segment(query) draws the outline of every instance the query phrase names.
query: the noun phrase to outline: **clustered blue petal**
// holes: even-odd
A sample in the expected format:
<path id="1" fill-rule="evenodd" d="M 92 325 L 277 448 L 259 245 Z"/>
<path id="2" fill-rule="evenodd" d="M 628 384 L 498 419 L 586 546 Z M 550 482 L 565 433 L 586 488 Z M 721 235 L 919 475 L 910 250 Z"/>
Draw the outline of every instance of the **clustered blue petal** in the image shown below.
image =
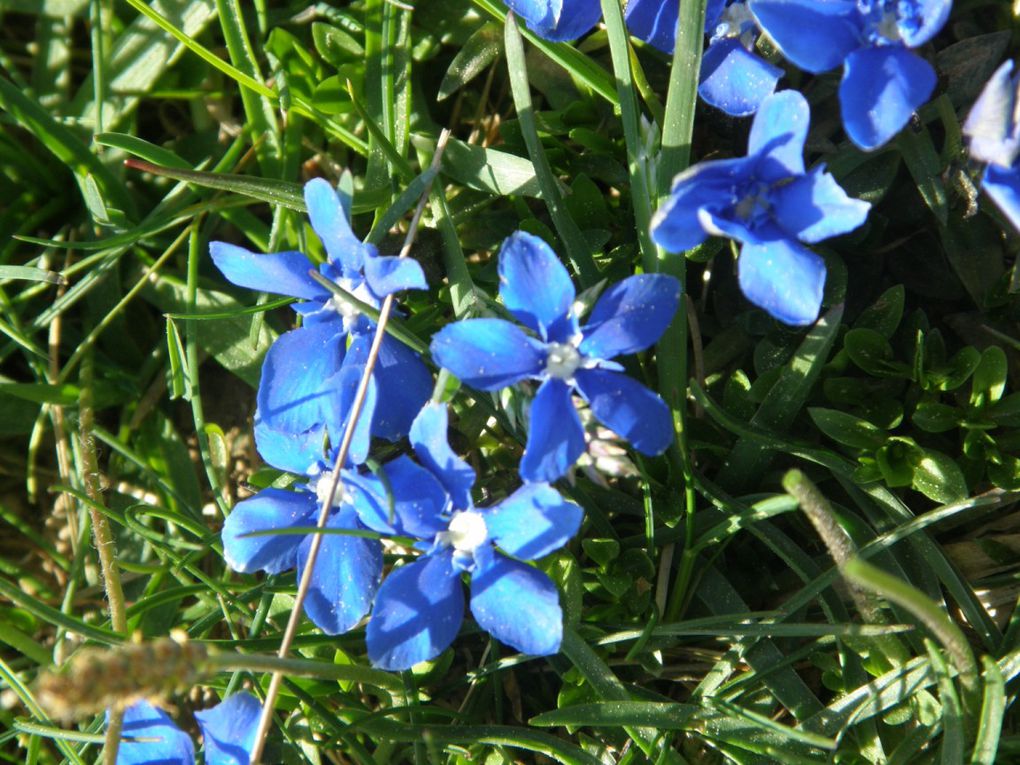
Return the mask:
<path id="1" fill-rule="evenodd" d="M 588 402 L 597 418 L 645 454 L 660 454 L 672 442 L 673 432 L 669 410 L 660 397 L 620 373 L 621 367 L 610 359 L 649 347 L 657 341 L 671 321 L 678 305 L 679 283 L 672 277 L 655 273 L 632 276 L 607 290 L 595 305 L 587 325 L 580 327 L 574 308 L 575 291 L 564 266 L 543 240 L 525 232 L 517 232 L 505 241 L 499 255 L 500 294 L 506 307 L 532 334 L 507 321 L 494 318 L 467 319 L 446 326 L 432 338 L 431 351 L 434 360 L 470 386 L 491 392 L 527 379 L 542 381 L 531 408 L 529 435 L 519 474 L 528 482 L 552 482 L 566 474 L 585 449 L 584 431 L 571 397 L 575 392 Z"/>
<path id="2" fill-rule="evenodd" d="M 760 27 L 776 44 L 785 57 L 802 69 L 814 73 L 824 72 L 843 64 L 844 70 L 839 92 L 844 127 L 851 141 L 864 150 L 872 150 L 884 144 L 904 127 L 913 113 L 928 100 L 935 87 L 937 79 L 933 66 L 910 51 L 931 39 L 946 23 L 953 0 L 748 0 L 749 7 Z"/>
<path id="3" fill-rule="evenodd" d="M 527 27 L 538 36 L 551 41 L 565 41 L 577 39 L 588 33 L 598 22 L 602 14 L 599 0 L 506 0 L 506 5 L 518 16 L 525 20 Z"/>
<path id="4" fill-rule="evenodd" d="M 209 249 L 214 262 L 227 279 L 242 287 L 303 299 L 293 307 L 303 318 L 303 326 L 280 336 L 267 353 L 257 397 L 257 418 L 266 428 L 312 438 L 343 419 L 344 383 L 359 376 L 349 372 L 365 362 L 374 325 L 351 304 L 335 296 L 312 277 L 313 264 L 304 254 L 292 251 L 261 255 L 224 242 L 212 242 Z M 303 192 L 310 220 L 329 257 L 317 270 L 356 299 L 377 309 L 387 295 L 407 289 L 425 289 L 427 285 L 420 265 L 414 260 L 380 256 L 373 245 L 359 241 L 350 227 L 346 202 L 323 178 L 308 181 Z M 416 353 L 387 335 L 384 341 L 376 377 L 380 395 L 385 397 L 388 406 L 365 408 L 372 434 L 392 441 L 405 436 L 416 413 L 431 393 L 432 377 Z M 334 441 L 340 435 L 331 431 Z"/>
<path id="5" fill-rule="evenodd" d="M 982 177 L 982 188 L 1016 229 L 1020 230 L 1020 141 L 1020 122 L 1016 109 L 1020 101 L 1020 75 L 1013 75 L 1013 61 L 1006 61 L 994 73 L 973 106 L 962 130 L 969 137 L 969 153 L 977 160 L 988 163 Z"/>
<path id="6" fill-rule="evenodd" d="M 871 206 L 866 202 L 849 198 L 831 175 L 820 166 L 806 172 L 803 160 L 803 149 L 809 122 L 809 105 L 800 93 L 789 90 L 770 95 L 762 104 L 752 123 L 747 157 L 709 161 L 691 167 L 676 177 L 669 200 L 656 212 L 652 224 L 652 237 L 660 246 L 679 253 L 701 243 L 710 235 L 725 236 L 743 243 L 738 265 L 740 287 L 748 299 L 776 318 L 793 326 L 813 323 L 820 312 L 826 271 L 822 258 L 803 246 L 851 231 L 863 223 Z"/>
<path id="7" fill-rule="evenodd" d="M 470 611 L 480 626 L 502 642 L 525 654 L 548 655 L 558 651 L 562 637 L 562 616 L 557 589 L 547 575 L 523 561 L 540 558 L 562 547 L 579 529 L 584 512 L 546 483 L 526 484 L 494 507 L 476 508 L 469 493 L 475 479 L 474 471 L 450 449 L 447 439 L 448 414 L 443 404 L 426 404 L 412 426 L 412 441 L 420 466 L 405 456 L 383 467 L 391 493 L 376 507 L 357 505 L 367 525 L 416 538 L 424 556 L 393 571 L 381 585 L 365 635 L 369 658 L 375 666 L 398 671 L 436 657 L 452 643 L 463 620 L 465 605 L 460 576 L 466 572 L 471 578 Z M 384 516 L 384 501 L 389 501 L 389 514 Z"/>
<path id="8" fill-rule="evenodd" d="M 118 748 L 117 765 L 195 765 L 195 751 L 191 738 L 176 725 L 166 713 L 145 701 L 140 701 L 125 709 L 121 743 Z M 247 691 L 232 695 L 213 708 L 194 714 L 204 739 L 205 765 L 248 765 L 254 744 L 261 707 L 260 703 Z"/>

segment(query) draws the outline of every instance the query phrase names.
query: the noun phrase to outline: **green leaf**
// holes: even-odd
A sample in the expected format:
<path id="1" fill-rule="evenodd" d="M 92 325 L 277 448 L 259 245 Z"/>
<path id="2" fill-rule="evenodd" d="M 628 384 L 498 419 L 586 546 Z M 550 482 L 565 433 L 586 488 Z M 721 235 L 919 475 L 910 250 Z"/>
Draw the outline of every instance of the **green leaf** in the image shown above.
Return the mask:
<path id="1" fill-rule="evenodd" d="M 67 280 L 63 275 L 59 273 L 38 268 L 26 266 L 0 265 L 0 280 L 24 280 L 42 282 L 46 282 L 59 285 L 67 285 Z"/>
<path id="2" fill-rule="evenodd" d="M 844 347 L 852 362 L 868 374 L 879 377 L 898 375 L 891 363 L 893 359 L 893 350 L 885 336 L 876 330 L 867 328 L 855 328 L 848 331 L 844 338 Z"/>
<path id="3" fill-rule="evenodd" d="M 920 401 L 911 417 L 912 422 L 924 431 L 931 433 L 938 433 L 945 432 L 954 428 L 959 424 L 961 413 L 957 408 L 935 401 Z"/>
<path id="4" fill-rule="evenodd" d="M 320 22 L 313 22 L 312 27 L 313 42 L 318 53 L 326 62 L 338 68 L 346 64 L 356 61 L 360 61 L 364 56 L 364 48 L 354 37 L 344 30 L 338 27 Z"/>
<path id="5" fill-rule="evenodd" d="M 839 443 L 857 449 L 876 449 L 885 443 L 886 433 L 867 421 L 837 410 L 815 407 L 807 409 L 810 417 L 822 432 Z"/>
<path id="6" fill-rule="evenodd" d="M 992 658 L 986 656 L 982 658 L 983 670 L 983 699 L 976 739 L 970 761 L 972 765 L 994 765 L 997 761 L 997 755 L 1007 701 L 1005 693 L 1005 681 L 999 666 Z"/>
<path id="7" fill-rule="evenodd" d="M 583 539 L 582 546 L 586 554 L 600 566 L 603 568 L 618 557 L 620 552 L 620 545 L 618 541 L 613 539 Z"/>
<path id="8" fill-rule="evenodd" d="M 488 22 L 476 31 L 459 50 L 450 64 L 441 84 L 436 99 L 441 101 L 446 99 L 476 77 L 494 62 L 502 54 L 503 46 L 501 29 L 494 23 Z"/>
<path id="9" fill-rule="evenodd" d="M 149 162 L 171 168 L 186 170 L 191 170 L 191 166 L 175 153 L 135 136 L 113 132 L 108 132 L 95 135 L 94 140 L 97 144 L 120 149 Z"/>
<path id="10" fill-rule="evenodd" d="M 901 321 L 904 309 L 905 289 L 901 283 L 890 288 L 880 296 L 876 302 L 864 310 L 853 326 L 858 329 L 870 329 L 877 332 L 887 339 L 891 338 Z"/>
<path id="11" fill-rule="evenodd" d="M 896 144 L 924 202 L 931 210 L 940 224 L 945 225 L 948 219 L 948 209 L 945 189 L 941 180 L 942 164 L 927 128 L 922 126 L 921 130 L 902 130 L 897 138 Z"/>
<path id="12" fill-rule="evenodd" d="M 8 395 L 19 399 L 41 404 L 54 404 L 64 406 L 76 406 L 80 392 L 77 386 L 69 384 L 54 385 L 41 383 L 6 383 L 0 383 L 0 395 Z"/>
<path id="13" fill-rule="evenodd" d="M 970 405 L 976 407 L 983 407 L 998 401 L 1002 398 L 1006 385 L 1008 370 L 1008 364 L 1005 352 L 1001 347 L 993 345 L 986 348 L 981 355 L 980 362 L 974 370 L 971 386 Z"/>
<path id="14" fill-rule="evenodd" d="M 668 730 L 684 729 L 689 725 L 691 717 L 701 710 L 699 706 L 691 704 L 633 701 L 580 704 L 543 713 L 531 718 L 529 724 L 542 727 L 559 726 L 589 726 L 594 727 L 645 726 Z"/>
<path id="15" fill-rule="evenodd" d="M 968 492 L 965 478 L 960 468 L 952 458 L 940 452 L 930 449 L 924 449 L 923 458 L 914 466 L 912 487 L 934 501 L 946 504 L 966 498 Z"/>
<path id="16" fill-rule="evenodd" d="M 134 169 L 171 178 L 199 186 L 217 189 L 257 199 L 301 212 L 307 212 L 304 201 L 302 188 L 298 183 L 240 175 L 189 170 L 159 165 L 139 160 L 128 160 L 125 164 Z"/>

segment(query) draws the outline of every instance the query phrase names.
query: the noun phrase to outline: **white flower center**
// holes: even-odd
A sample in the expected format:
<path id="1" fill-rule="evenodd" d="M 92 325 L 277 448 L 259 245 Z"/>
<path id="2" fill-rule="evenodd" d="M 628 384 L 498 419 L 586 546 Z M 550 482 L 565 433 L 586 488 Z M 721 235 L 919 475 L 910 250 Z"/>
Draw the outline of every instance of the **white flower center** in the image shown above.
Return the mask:
<path id="1" fill-rule="evenodd" d="M 571 344 L 557 343 L 551 343 L 547 345 L 548 351 L 544 372 L 551 377 L 565 380 L 570 379 L 581 365 L 582 359 L 578 349 Z"/>
<path id="2" fill-rule="evenodd" d="M 333 295 L 325 302 L 325 307 L 335 311 L 343 317 L 344 332 L 350 332 L 353 328 L 356 321 L 361 316 L 361 312 L 355 304 L 339 295 Z M 348 293 L 362 302 L 374 306 L 376 302 L 368 289 L 367 284 L 363 282 L 355 288 L 351 279 L 337 279 L 337 284 Z"/>
<path id="3" fill-rule="evenodd" d="M 471 554 L 488 539 L 487 528 L 483 516 L 477 512 L 465 511 L 454 514 L 450 522 L 448 530 L 445 534 L 446 541 L 458 552 Z"/>
<path id="4" fill-rule="evenodd" d="M 313 490 L 316 496 L 318 506 L 322 507 L 328 499 L 333 480 L 331 472 L 323 472 L 309 481 L 309 488 Z M 331 508 L 339 507 L 346 502 L 351 501 L 351 496 L 346 491 L 342 481 L 340 481 L 338 486 L 332 497 Z"/>

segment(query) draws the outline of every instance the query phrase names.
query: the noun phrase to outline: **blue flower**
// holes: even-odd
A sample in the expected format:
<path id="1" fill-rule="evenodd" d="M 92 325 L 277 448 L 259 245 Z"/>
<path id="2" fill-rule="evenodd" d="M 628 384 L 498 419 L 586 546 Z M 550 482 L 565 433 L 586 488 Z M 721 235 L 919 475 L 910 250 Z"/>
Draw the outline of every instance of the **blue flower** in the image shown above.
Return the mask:
<path id="1" fill-rule="evenodd" d="M 423 468 L 404 456 L 386 466 L 386 478 L 393 488 L 391 508 L 381 499 L 373 518 L 363 518 L 371 527 L 394 528 L 421 541 L 416 545 L 426 552 L 419 560 L 392 571 L 380 588 L 366 632 L 368 655 L 374 666 L 400 671 L 441 654 L 454 640 L 465 615 L 461 573 L 471 575 L 470 609 L 478 624 L 497 639 L 519 651 L 536 656 L 557 653 L 562 637 L 562 615 L 556 586 L 543 572 L 520 561 L 538 559 L 562 547 L 579 529 L 584 512 L 546 484 L 527 484 L 493 507 L 475 508 L 470 493 L 476 477 L 470 466 L 454 454 L 447 441 L 447 410 L 442 404 L 428 404 L 412 424 L 410 439 Z M 381 496 L 367 484 L 379 478 L 363 480 L 366 494 Z M 438 507 L 433 498 L 443 497 Z"/>
<path id="2" fill-rule="evenodd" d="M 645 454 L 660 454 L 672 442 L 672 419 L 668 408 L 658 395 L 620 372 L 621 367 L 609 359 L 649 347 L 662 335 L 676 311 L 680 284 L 672 277 L 656 274 L 635 275 L 606 290 L 596 304 L 586 325 L 580 329 L 574 307 L 575 291 L 565 268 L 543 239 L 518 231 L 505 241 L 499 255 L 500 294 L 508 310 L 535 335 L 529 335 L 513 323 L 495 318 L 470 319 L 449 324 L 434 336 L 431 346 L 433 359 L 470 386 L 490 392 L 529 378 L 542 381 L 531 406 L 529 435 L 519 474 L 527 481 L 550 482 L 562 477 L 585 450 L 585 434 L 571 397 L 575 391 L 588 402 L 595 417 Z"/>
<path id="3" fill-rule="evenodd" d="M 1000 66 L 992 76 L 975 103 L 963 127 L 963 132 L 970 138 L 969 151 L 974 158 L 988 163 L 983 175 L 982 188 L 1016 228 L 1020 229 L 1020 168 L 1017 161 L 1020 156 L 1020 121 L 1016 112 L 1020 99 L 1020 77 L 1012 75 L 1013 61 L 1007 61 Z"/>
<path id="4" fill-rule="evenodd" d="M 851 140 L 862 149 L 870 150 L 881 146 L 905 126 L 913 112 L 926 102 L 935 88 L 937 78 L 932 65 L 909 51 L 931 39 L 943 27 L 951 9 L 952 0 L 749 0 L 750 8 L 760 26 L 775 42 L 784 56 L 800 68 L 813 73 L 822 73 L 843 64 L 844 70 L 839 92 L 844 127 Z"/>
<path id="5" fill-rule="evenodd" d="M 227 279 L 240 286 L 305 299 L 293 307 L 303 318 L 303 326 L 279 337 L 266 355 L 257 397 L 258 419 L 268 428 L 295 434 L 315 431 L 320 434 L 337 420 L 338 381 L 344 366 L 364 364 L 375 325 L 312 278 L 313 264 L 303 253 L 292 251 L 261 255 L 224 242 L 210 243 L 212 259 Z M 344 202 L 325 179 L 315 179 L 305 184 L 304 195 L 311 223 L 326 249 L 328 260 L 318 268 L 319 272 L 365 303 L 377 308 L 385 296 L 404 289 L 423 289 L 427 287 L 420 265 L 415 260 L 379 256 L 374 246 L 357 240 L 350 227 Z M 367 411 L 373 434 L 393 441 L 405 435 L 415 414 L 431 393 L 432 377 L 416 353 L 389 336 L 385 337 L 374 375 L 386 407 Z"/>
<path id="6" fill-rule="evenodd" d="M 588 33 L 601 19 L 601 8 L 599 0 L 505 0 L 506 4 L 514 14 L 525 20 L 527 27 L 538 36 L 551 41 L 565 41 L 577 39 Z"/>
<path id="7" fill-rule="evenodd" d="M 125 709 L 122 738 L 139 740 L 121 740 L 118 750 L 117 765 L 195 765 L 194 746 L 190 737 L 178 728 L 166 713 L 145 701 L 140 701 Z M 250 693 L 242 692 L 229 697 L 213 708 L 195 714 L 204 741 L 206 765 L 248 765 L 262 706 Z"/>
<path id="8" fill-rule="evenodd" d="M 748 299 L 778 319 L 792 325 L 810 324 L 819 316 L 826 273 L 823 260 L 800 243 L 812 244 L 853 230 L 863 223 L 871 206 L 867 202 L 851 199 L 821 165 L 806 172 L 803 159 L 803 148 L 808 129 L 809 111 L 806 100 L 797 91 L 787 90 L 769 96 L 753 118 L 747 157 L 701 162 L 676 177 L 669 200 L 656 212 L 652 222 L 652 237 L 661 247 L 680 253 L 702 243 L 710 235 L 726 236 L 743 243 L 738 265 L 740 287 Z"/>
<path id="9" fill-rule="evenodd" d="M 746 116 L 754 113 L 765 98 L 772 93 L 783 71 L 767 62 L 752 51 L 759 32 L 744 0 L 712 0 L 707 4 L 705 32 L 710 39 L 701 64 L 698 93 L 705 102 L 733 116 Z M 673 53 L 679 12 L 679 3 L 668 0 L 630 0 L 626 10 L 626 22 L 631 33 L 666 53 Z"/>
<path id="10" fill-rule="evenodd" d="M 314 434 L 298 436 L 257 426 L 256 437 L 260 453 L 274 467 L 305 475 L 308 480 L 292 491 L 269 487 L 238 503 L 226 519 L 221 534 L 226 563 L 235 571 L 248 572 L 259 570 L 275 574 L 297 567 L 299 579 L 307 563 L 313 535 L 293 533 L 251 536 L 255 532 L 315 526 L 320 508 L 327 499 L 332 482 L 331 470 L 322 457 L 322 440 Z M 370 610 L 382 573 L 382 547 L 378 540 L 344 534 L 326 534 L 323 538 L 304 606 L 305 612 L 318 627 L 328 634 L 340 634 L 353 628 Z M 341 472 L 340 489 L 333 499 L 326 529 L 365 532 L 356 504 L 368 501 L 353 488 L 357 473 L 349 466 Z M 367 454 L 370 436 L 367 420 L 361 419 L 349 452 L 353 463 L 363 461 Z M 375 398 L 374 386 L 370 386 L 369 397 Z"/>

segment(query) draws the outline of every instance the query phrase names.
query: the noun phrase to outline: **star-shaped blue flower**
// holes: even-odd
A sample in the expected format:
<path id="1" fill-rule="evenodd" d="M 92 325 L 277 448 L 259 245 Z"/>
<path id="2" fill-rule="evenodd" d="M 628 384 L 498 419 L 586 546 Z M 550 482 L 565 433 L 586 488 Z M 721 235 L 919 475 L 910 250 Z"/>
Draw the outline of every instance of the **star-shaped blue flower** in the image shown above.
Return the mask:
<path id="1" fill-rule="evenodd" d="M 660 454 L 672 442 L 673 430 L 669 409 L 659 396 L 620 372 L 622 368 L 610 359 L 649 347 L 664 333 L 676 311 L 680 285 L 673 277 L 657 274 L 634 275 L 605 291 L 593 309 L 586 325 L 580 328 L 574 306 L 575 291 L 566 269 L 543 239 L 518 231 L 505 241 L 499 255 L 500 294 L 506 307 L 533 335 L 510 322 L 495 318 L 467 319 L 446 326 L 432 338 L 432 359 L 470 386 L 490 392 L 526 379 L 542 381 L 531 407 L 528 438 L 519 473 L 526 481 L 551 482 L 563 476 L 585 450 L 585 434 L 571 397 L 575 391 L 587 402 L 596 418 L 645 454 Z"/>
<path id="2" fill-rule="evenodd" d="M 410 439 L 421 466 L 405 456 L 384 466 L 386 480 L 392 485 L 392 505 L 382 495 L 373 517 L 362 516 L 368 526 L 382 530 L 392 529 L 421 541 L 416 545 L 426 552 L 421 558 L 390 573 L 379 590 L 366 633 L 368 655 L 374 666 L 398 671 L 437 656 L 454 641 L 464 617 L 464 599 L 460 574 L 469 573 L 471 581 L 470 610 L 478 624 L 500 641 L 528 655 L 548 655 L 558 652 L 562 636 L 562 613 L 556 586 L 543 572 L 520 561 L 538 559 L 562 547 L 578 531 L 584 514 L 579 506 L 564 499 L 548 484 L 527 484 L 493 507 L 475 508 L 470 494 L 476 477 L 474 471 L 450 449 L 447 439 L 447 409 L 435 402 L 424 407 L 412 426 Z M 365 477 L 359 484 L 368 496 L 381 496 L 370 484 L 379 478 Z"/>
<path id="3" fill-rule="evenodd" d="M 552 41 L 566 41 L 578 39 L 586 34 L 598 23 L 602 16 L 600 0 L 505 0 L 506 5 L 517 16 L 524 20 L 530 30 L 544 39 Z"/>
<path id="4" fill-rule="evenodd" d="M 212 259 L 227 279 L 239 286 L 305 299 L 293 307 L 304 318 L 303 326 L 280 336 L 266 354 L 257 398 L 258 418 L 267 428 L 295 434 L 316 430 L 320 433 L 337 421 L 338 380 L 343 366 L 365 364 L 375 324 L 341 301 L 308 274 L 315 268 L 303 253 L 292 251 L 260 255 L 221 241 L 210 243 Z M 406 289 L 425 289 L 427 285 L 421 267 L 415 260 L 380 256 L 374 246 L 359 241 L 350 228 L 346 203 L 324 179 L 315 179 L 305 184 L 304 195 L 311 223 L 329 257 L 318 269 L 322 274 L 365 303 L 377 308 L 385 296 Z M 388 335 L 384 340 L 374 375 L 385 407 L 365 413 L 371 420 L 373 434 L 393 441 L 405 435 L 415 414 L 431 393 L 432 377 L 416 353 Z"/>
<path id="5" fill-rule="evenodd" d="M 823 260 L 800 243 L 812 244 L 853 230 L 863 223 L 871 206 L 866 202 L 849 198 L 822 164 L 806 171 L 802 153 L 810 119 L 807 101 L 797 91 L 785 90 L 766 98 L 752 123 L 747 157 L 701 162 L 676 177 L 669 200 L 654 214 L 651 237 L 661 246 L 673 252 L 683 252 L 703 242 L 710 235 L 725 236 L 743 243 L 738 265 L 740 287 L 748 299 L 778 319 L 792 325 L 806 325 L 816 320 L 822 301 L 826 271 Z"/>
<path id="6" fill-rule="evenodd" d="M 255 532 L 315 526 L 320 508 L 327 499 L 332 482 L 331 467 L 324 461 L 321 435 L 313 431 L 297 436 L 258 425 L 256 429 L 257 446 L 264 459 L 276 468 L 305 476 L 307 480 L 292 491 L 269 487 L 238 503 L 226 519 L 221 534 L 225 560 L 233 570 L 241 572 L 264 571 L 273 575 L 296 567 L 300 578 L 307 562 L 313 536 L 294 533 L 250 536 Z M 382 549 L 379 540 L 344 534 L 326 534 L 323 538 L 304 606 L 305 612 L 318 627 L 328 634 L 340 634 L 353 628 L 370 610 L 382 573 Z M 361 418 L 350 447 L 348 467 L 342 471 L 341 490 L 333 497 L 326 529 L 360 532 L 365 530 L 356 504 L 367 500 L 351 488 L 351 480 L 358 476 L 353 466 L 364 461 L 367 456 L 371 434 L 368 420 Z M 348 367 L 341 373 L 350 379 L 342 387 L 347 397 L 352 397 L 360 372 L 360 368 Z M 368 403 L 374 403 L 377 394 L 375 385 L 369 384 Z"/>
<path id="7" fill-rule="evenodd" d="M 117 765 L 195 765 L 195 751 L 190 736 L 178 728 L 167 714 L 146 701 L 140 701 L 125 709 L 122 738 L 139 740 L 122 740 L 118 748 Z M 204 739 L 205 765 L 248 765 L 254 742 L 261 710 L 259 702 L 247 691 L 232 695 L 213 708 L 194 714 Z"/>
<path id="8" fill-rule="evenodd" d="M 1000 66 L 992 76 L 975 103 L 963 127 L 963 132 L 970 138 L 969 153 L 976 159 L 988 163 L 983 175 L 982 188 L 1016 228 L 1020 231 L 1020 162 L 1020 121 L 1017 110 L 1020 99 L 1020 76 L 1013 75 L 1013 61 L 1007 61 Z"/>
<path id="9" fill-rule="evenodd" d="M 800 68 L 813 73 L 821 73 L 845 65 L 839 91 L 844 128 L 851 140 L 862 149 L 871 150 L 884 144 L 905 126 L 913 113 L 928 100 L 938 81 L 933 66 L 909 50 L 924 44 L 937 34 L 949 16 L 953 0 L 748 0 L 750 8 L 760 26 L 775 42 L 784 56 Z"/>
<path id="10" fill-rule="evenodd" d="M 710 38 L 708 47 L 703 56 L 699 78 L 699 94 L 705 102 L 733 116 L 746 116 L 754 113 L 764 99 L 773 92 L 783 72 L 753 52 L 759 30 L 744 0 L 710 0 L 707 5 L 705 31 Z M 671 0 L 631 0 L 626 7 L 626 22 L 631 33 L 666 53 L 673 53 L 679 13 L 679 3 Z"/>

